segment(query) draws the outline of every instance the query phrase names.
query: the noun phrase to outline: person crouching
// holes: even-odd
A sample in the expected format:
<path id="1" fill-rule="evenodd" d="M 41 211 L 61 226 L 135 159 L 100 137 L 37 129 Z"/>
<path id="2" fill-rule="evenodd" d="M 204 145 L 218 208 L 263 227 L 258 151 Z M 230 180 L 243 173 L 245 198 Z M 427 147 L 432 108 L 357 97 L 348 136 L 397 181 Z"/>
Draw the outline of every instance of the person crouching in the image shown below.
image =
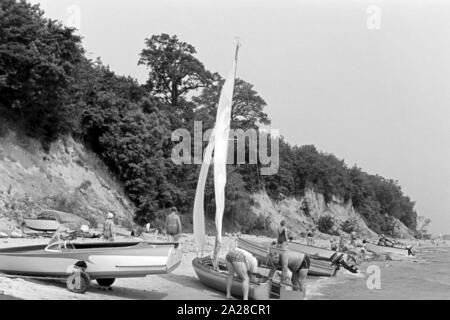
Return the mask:
<path id="1" fill-rule="evenodd" d="M 304 291 L 307 289 L 303 288 L 303 283 L 306 278 L 309 271 L 311 262 L 309 256 L 305 254 L 297 252 L 285 250 L 283 253 L 271 252 L 269 254 L 269 261 L 271 261 L 272 265 L 275 270 L 281 267 L 282 271 L 281 282 L 283 284 L 288 284 L 288 279 L 287 275 L 289 269 L 292 273 L 291 280 L 292 286 L 295 291 Z"/>
<path id="2" fill-rule="evenodd" d="M 245 250 L 237 248 L 234 248 L 227 253 L 226 258 L 226 263 L 229 275 L 227 280 L 226 287 L 227 292 L 226 295 L 227 299 L 231 299 L 231 288 L 235 272 L 242 280 L 242 284 L 243 300 L 248 300 L 248 296 L 250 283 L 250 279 L 255 282 L 255 276 L 258 270 L 258 263 L 256 258 L 252 254 Z"/>

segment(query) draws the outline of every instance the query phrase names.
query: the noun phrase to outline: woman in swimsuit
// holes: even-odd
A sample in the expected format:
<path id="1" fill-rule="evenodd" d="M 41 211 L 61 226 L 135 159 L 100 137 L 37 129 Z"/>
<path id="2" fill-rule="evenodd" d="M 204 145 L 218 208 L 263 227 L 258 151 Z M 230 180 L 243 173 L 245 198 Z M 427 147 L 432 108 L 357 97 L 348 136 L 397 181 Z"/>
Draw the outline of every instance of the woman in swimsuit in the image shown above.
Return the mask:
<path id="1" fill-rule="evenodd" d="M 286 223 L 283 219 L 280 223 L 280 225 L 277 230 L 278 235 L 277 242 L 277 247 L 280 248 L 286 248 L 288 244 L 287 243 L 288 236 L 287 235 L 287 230 L 285 226 Z"/>
<path id="2" fill-rule="evenodd" d="M 258 270 L 258 263 L 256 258 L 252 254 L 245 250 L 238 248 L 234 248 L 227 253 L 226 258 L 226 262 L 229 275 L 227 281 L 226 287 L 227 291 L 227 299 L 231 299 L 231 287 L 235 272 L 243 281 L 242 282 L 243 299 L 248 301 L 248 296 L 250 280 L 255 281 L 255 275 Z"/>

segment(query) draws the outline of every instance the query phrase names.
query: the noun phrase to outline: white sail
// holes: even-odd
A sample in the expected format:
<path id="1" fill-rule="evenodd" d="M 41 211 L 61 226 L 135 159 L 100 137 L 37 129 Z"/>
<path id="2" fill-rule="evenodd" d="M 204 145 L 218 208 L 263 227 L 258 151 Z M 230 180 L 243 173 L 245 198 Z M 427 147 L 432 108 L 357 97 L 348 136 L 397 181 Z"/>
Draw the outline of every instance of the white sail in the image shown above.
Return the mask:
<path id="1" fill-rule="evenodd" d="M 232 106 L 233 94 L 235 81 L 237 60 L 235 59 L 232 71 L 229 74 L 223 86 L 218 107 L 215 127 L 214 168 L 214 182 L 216 207 L 215 222 L 217 234 L 217 242 L 221 243 L 222 227 L 222 222 L 225 205 L 226 166 L 227 155 Z"/>
<path id="2" fill-rule="evenodd" d="M 217 233 L 216 236 L 216 252 L 217 244 L 221 242 L 222 226 L 222 221 L 225 204 L 226 164 L 228 148 L 228 140 L 231 117 L 233 92 L 234 88 L 239 44 L 237 44 L 235 58 L 232 70 L 226 79 L 221 92 L 216 118 L 215 126 L 205 153 L 200 173 L 195 196 L 193 217 L 194 237 L 196 246 L 198 251 L 203 250 L 206 239 L 205 230 L 204 203 L 204 190 L 213 151 L 214 151 L 214 182 L 216 206 L 215 224 Z"/>
<path id="3" fill-rule="evenodd" d="M 204 204 L 204 191 L 209 168 L 211 161 L 212 153 L 214 149 L 214 136 L 212 133 L 209 143 L 205 152 L 197 186 L 194 204 L 193 213 L 193 223 L 194 239 L 197 251 L 202 251 L 204 247 L 206 240 L 205 227 Z"/>

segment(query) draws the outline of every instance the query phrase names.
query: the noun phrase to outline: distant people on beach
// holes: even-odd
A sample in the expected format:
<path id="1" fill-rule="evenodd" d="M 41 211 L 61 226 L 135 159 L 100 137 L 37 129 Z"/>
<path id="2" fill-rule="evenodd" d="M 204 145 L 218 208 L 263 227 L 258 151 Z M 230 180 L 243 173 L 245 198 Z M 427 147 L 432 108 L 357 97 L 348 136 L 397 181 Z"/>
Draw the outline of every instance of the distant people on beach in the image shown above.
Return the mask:
<path id="1" fill-rule="evenodd" d="M 227 254 L 225 259 L 227 267 L 228 272 L 228 276 L 226 286 L 226 295 L 227 299 L 231 299 L 231 288 L 234 276 L 236 273 L 242 280 L 242 284 L 243 300 L 248 300 L 248 296 L 250 283 L 250 279 L 252 282 L 256 281 L 256 275 L 258 271 L 258 262 L 256 258 L 249 252 L 245 250 L 238 248 L 232 248 Z"/>
<path id="2" fill-rule="evenodd" d="M 109 212 L 106 220 L 103 227 L 103 231 L 102 235 L 104 239 L 111 242 L 115 240 L 114 231 L 114 222 L 113 220 L 114 216 L 112 212 Z"/>
<path id="3" fill-rule="evenodd" d="M 136 237 L 140 237 L 144 232 L 144 227 L 143 227 L 139 225 L 131 231 L 131 236 Z"/>
<path id="4" fill-rule="evenodd" d="M 331 239 L 330 242 L 330 249 L 334 251 L 337 251 L 338 250 L 338 246 L 335 239 Z"/>
<path id="5" fill-rule="evenodd" d="M 282 268 L 282 272 L 281 279 L 282 284 L 288 284 L 288 279 L 287 275 L 289 269 L 292 273 L 291 280 L 292 286 L 295 291 L 303 291 L 307 289 L 303 287 L 303 283 L 306 278 L 309 271 L 311 262 L 309 256 L 305 254 L 298 252 L 285 250 L 284 252 L 280 253 L 272 250 L 269 254 L 269 261 L 272 265 L 274 273 L 280 266 Z"/>
<path id="6" fill-rule="evenodd" d="M 339 247 L 338 245 L 339 251 L 344 252 L 348 251 L 348 247 L 346 243 L 346 241 L 344 237 L 345 236 L 340 236 L 339 241 Z"/>
<path id="7" fill-rule="evenodd" d="M 350 244 L 351 245 L 355 247 L 356 247 L 357 236 L 355 231 L 352 231 L 350 237 L 351 235 Z"/>
<path id="8" fill-rule="evenodd" d="M 166 217 L 165 226 L 168 241 L 172 242 L 178 242 L 180 236 L 182 232 L 182 227 L 180 218 L 176 207 L 172 207 L 171 209 L 171 213 Z"/>
<path id="9" fill-rule="evenodd" d="M 286 248 L 288 245 L 287 240 L 288 242 L 288 233 L 285 225 L 286 225 L 285 219 L 280 222 L 280 225 L 277 230 L 278 235 L 277 240 L 277 247 L 280 248 Z"/>
<path id="10" fill-rule="evenodd" d="M 307 245 L 314 245 L 314 233 L 313 229 L 309 229 L 307 233 Z"/>

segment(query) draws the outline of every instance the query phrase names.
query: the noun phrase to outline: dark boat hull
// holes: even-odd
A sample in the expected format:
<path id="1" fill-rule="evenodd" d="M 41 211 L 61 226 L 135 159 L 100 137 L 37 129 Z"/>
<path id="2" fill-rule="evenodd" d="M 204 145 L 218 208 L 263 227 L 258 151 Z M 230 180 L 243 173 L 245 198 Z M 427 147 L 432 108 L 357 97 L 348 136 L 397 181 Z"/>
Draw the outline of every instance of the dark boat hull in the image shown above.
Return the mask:
<path id="1" fill-rule="evenodd" d="M 193 268 L 199 279 L 204 285 L 222 292 L 226 293 L 226 284 L 228 277 L 228 271 L 224 267 L 224 261 L 220 259 L 218 263 L 222 265 L 219 272 L 212 267 L 211 259 L 208 257 L 206 258 L 195 258 L 192 262 Z M 249 292 L 249 299 L 256 300 L 268 300 L 270 297 L 271 285 L 271 281 L 266 278 L 260 283 L 250 283 Z M 242 286 L 242 280 L 235 276 L 232 283 L 231 294 L 234 296 L 243 297 Z"/>

